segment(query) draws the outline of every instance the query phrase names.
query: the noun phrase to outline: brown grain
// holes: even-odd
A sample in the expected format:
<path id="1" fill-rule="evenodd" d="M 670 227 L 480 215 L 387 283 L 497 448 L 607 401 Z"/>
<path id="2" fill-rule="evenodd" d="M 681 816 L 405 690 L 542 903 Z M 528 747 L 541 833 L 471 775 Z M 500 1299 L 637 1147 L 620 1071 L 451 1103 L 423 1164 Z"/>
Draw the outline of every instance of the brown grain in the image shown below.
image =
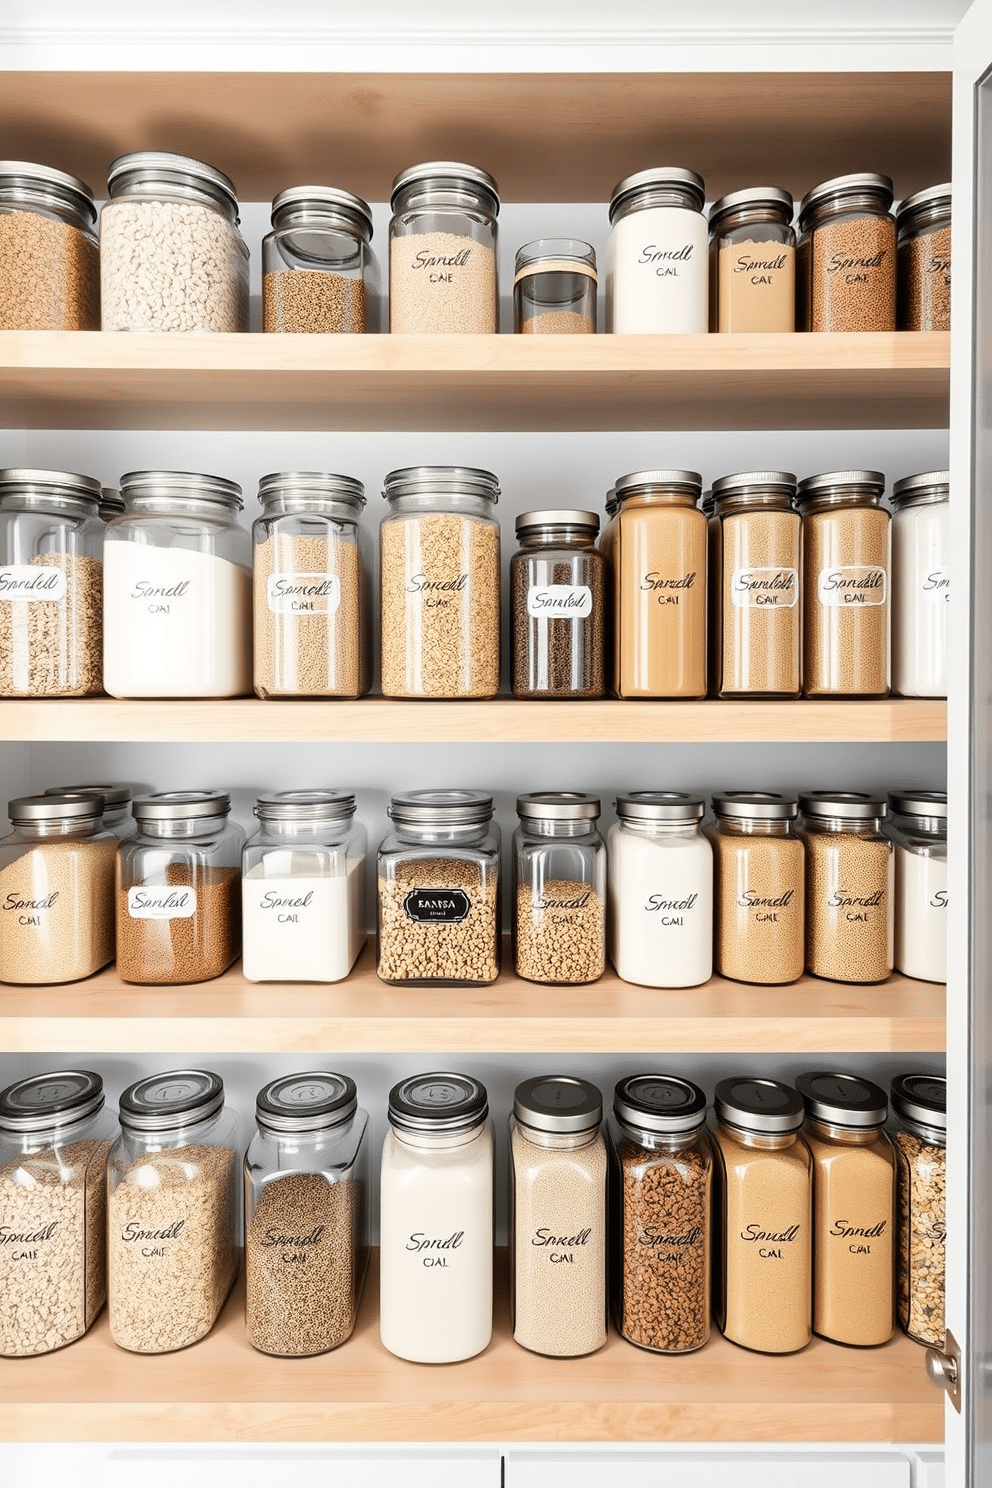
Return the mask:
<path id="1" fill-rule="evenodd" d="M 116 836 L 99 837 L 55 838 L 22 843 L 15 858 L 0 870 L 0 981 L 25 984 L 52 984 L 75 981 L 91 975 L 114 958 L 113 886 L 115 857 L 118 844 Z"/>
<path id="2" fill-rule="evenodd" d="M 715 686 L 720 696 L 764 696 L 797 697 L 800 689 L 800 661 L 801 609 L 799 591 L 800 543 L 800 518 L 795 512 L 770 510 L 734 511 L 719 519 L 719 535 L 714 545 L 720 550 L 720 567 L 712 582 L 720 585 L 719 652 Z"/>
<path id="3" fill-rule="evenodd" d="M 890 1339 L 895 1325 L 894 1273 L 895 1231 L 895 1173 L 892 1147 L 882 1131 L 845 1132 L 842 1140 L 834 1138 L 816 1121 L 807 1121 L 803 1133 L 813 1159 L 814 1203 L 814 1280 L 813 1329 L 818 1335 L 849 1346 L 879 1346 Z"/>
<path id="4" fill-rule="evenodd" d="M 499 973 L 498 875 L 494 869 L 486 872 L 484 880 L 477 863 L 468 859 L 427 856 L 396 861 L 393 877 L 378 877 L 379 922 L 379 949 L 377 973 L 382 980 L 398 982 L 487 983 L 494 981 Z M 415 888 L 463 890 L 472 902 L 466 919 L 453 923 L 412 921 L 403 907 L 407 895 Z"/>
<path id="5" fill-rule="evenodd" d="M 890 518 L 888 512 L 876 507 L 841 507 L 807 514 L 803 519 L 803 583 L 804 645 L 803 690 L 806 696 L 883 697 L 889 692 L 890 653 L 889 634 L 890 616 L 889 571 Z M 831 588 L 831 597 L 842 595 L 841 585 L 849 585 L 858 602 L 825 605 L 820 594 L 820 581 Z"/>
<path id="6" fill-rule="evenodd" d="M 28 561 L 32 567 L 61 569 L 65 573 L 66 591 L 62 600 L 0 600 L 0 695 L 17 697 L 86 696 L 102 691 L 102 560 L 65 553 L 39 554 Z"/>
<path id="7" fill-rule="evenodd" d="M 879 332 L 895 330 L 896 292 L 896 231 L 893 217 L 886 215 L 829 221 L 813 230 L 809 269 L 810 279 L 810 314 L 807 329 L 814 332 Z"/>
<path id="8" fill-rule="evenodd" d="M 255 547 L 253 576 L 254 600 L 254 687 L 259 696 L 301 696 L 358 697 L 365 688 L 365 665 L 368 621 L 363 609 L 364 587 L 357 543 L 340 537 L 301 537 L 277 532 Z M 315 612 L 275 612 L 270 608 L 267 589 L 269 577 L 275 573 L 313 585 L 332 579 L 337 598 L 336 605 L 325 596 L 312 601 Z"/>
<path id="9" fill-rule="evenodd" d="M 185 984 L 208 980 L 221 974 L 238 955 L 240 948 L 241 906 L 241 876 L 238 868 L 212 868 L 175 861 L 166 867 L 166 884 L 170 887 L 193 887 L 197 896 L 197 906 L 193 916 L 156 919 L 132 918 L 128 911 L 128 888 L 120 887 L 117 893 L 117 972 L 124 982 L 142 984 Z"/>
<path id="10" fill-rule="evenodd" d="M 588 548 L 569 556 L 545 557 L 540 550 L 515 554 L 511 563 L 512 651 L 512 690 L 514 697 L 599 698 L 605 694 L 605 560 L 601 552 Z M 591 611 L 584 617 L 530 615 L 528 608 L 529 589 L 553 586 L 588 587 L 591 593 Z"/>
<path id="11" fill-rule="evenodd" d="M 837 832 L 816 830 L 807 824 L 803 832 L 807 858 L 806 879 L 807 968 L 815 975 L 843 982 L 868 983 L 885 980 L 893 968 L 893 893 L 894 882 L 893 843 L 852 824 L 851 829 Z"/>
<path id="12" fill-rule="evenodd" d="M 951 273 L 951 230 L 950 226 L 908 237 L 898 249 L 899 301 L 899 329 L 914 331 L 948 331 L 950 327 Z"/>
<path id="13" fill-rule="evenodd" d="M 579 334 L 594 334 L 596 329 L 594 317 L 579 312 L 568 310 L 546 311 L 533 314 L 525 314 L 522 318 L 519 327 L 520 334 L 551 334 L 556 335 Z"/>
<path id="14" fill-rule="evenodd" d="M 462 234 L 440 231 L 391 237 L 389 265 L 389 324 L 391 333 L 439 334 L 462 333 L 489 334 L 496 332 L 498 311 L 496 257 L 491 247 Z"/>
<path id="15" fill-rule="evenodd" d="M 334 272 L 293 269 L 272 271 L 263 276 L 263 330 L 268 333 L 333 334 L 344 333 L 364 333 L 366 329 L 366 297 L 364 279 Z"/>
<path id="16" fill-rule="evenodd" d="M 802 974 L 805 963 L 804 847 L 797 837 L 733 832 L 722 822 L 709 836 L 714 848 L 715 942 L 714 969 L 720 974 L 742 982 L 775 986 L 794 981 Z"/>
<path id="17" fill-rule="evenodd" d="M 538 889 L 529 882 L 519 884 L 517 892 L 515 931 L 516 973 L 523 978 L 545 984 L 577 984 L 595 981 L 605 970 L 605 903 L 592 885 L 582 881 L 549 879 Z"/>
<path id="18" fill-rule="evenodd" d="M 0 330 L 98 330 L 100 326 L 100 276 L 98 248 L 83 232 L 69 224 L 33 212 L 0 210 Z"/>

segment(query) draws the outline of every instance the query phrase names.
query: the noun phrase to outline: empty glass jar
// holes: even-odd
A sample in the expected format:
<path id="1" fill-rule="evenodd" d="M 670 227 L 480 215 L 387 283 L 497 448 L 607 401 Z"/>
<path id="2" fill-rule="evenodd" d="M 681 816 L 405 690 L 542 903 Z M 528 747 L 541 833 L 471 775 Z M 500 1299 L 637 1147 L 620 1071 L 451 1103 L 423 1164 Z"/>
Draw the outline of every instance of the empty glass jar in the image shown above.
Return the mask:
<path id="1" fill-rule="evenodd" d="M 596 329 L 597 274 L 594 248 L 582 241 L 563 238 L 553 238 L 533 242 L 521 247 L 516 253 L 514 287 L 514 330 L 523 334 L 593 334 Z"/>
<path id="2" fill-rule="evenodd" d="M 709 214 L 711 273 L 710 327 L 713 331 L 735 333 L 762 332 L 792 332 L 795 328 L 795 234 L 792 227 L 793 199 L 789 192 L 773 187 L 755 187 L 735 191 L 714 202 Z"/>
<path id="3" fill-rule="evenodd" d="M 602 551 L 595 546 L 600 523 L 597 513 L 567 510 L 520 513 L 515 522 L 519 549 L 511 561 L 512 690 L 515 697 L 600 698 L 605 692 L 605 661 L 606 563 Z"/>
<path id="4" fill-rule="evenodd" d="M 596 826 L 600 813 L 600 799 L 583 793 L 562 791 L 525 794 L 517 798 L 516 807 L 520 823 L 513 835 L 513 936 L 515 972 L 526 979 L 546 984 L 574 984 L 595 981 L 605 968 L 606 872 L 606 845 Z"/>
<path id="5" fill-rule="evenodd" d="M 643 170 L 622 180 L 613 190 L 609 213 L 612 229 L 606 248 L 606 326 L 609 333 L 700 333 L 708 330 L 708 296 L 707 225 L 703 210 L 705 191 L 703 179 L 696 172 L 676 166 Z"/>
<path id="6" fill-rule="evenodd" d="M 263 238 L 263 330 L 269 332 L 316 334 L 361 333 L 378 329 L 378 266 L 369 245 L 372 237 L 372 210 L 361 198 L 338 188 L 305 185 L 284 190 L 273 201 L 271 215 L 272 231 Z"/>
<path id="7" fill-rule="evenodd" d="M 395 178 L 391 196 L 389 325 L 391 333 L 494 333 L 498 328 L 497 250 L 497 219 L 500 205 L 497 184 L 485 170 L 458 162 L 433 161 L 408 168 Z"/>
<path id="8" fill-rule="evenodd" d="M 830 179 L 807 193 L 800 206 L 797 277 L 798 329 L 815 332 L 853 332 L 894 331 L 896 327 L 896 226 L 890 211 L 893 199 L 892 181 L 884 175 L 864 172 Z"/>
<path id="9" fill-rule="evenodd" d="M 889 793 L 890 817 L 887 830 L 894 843 L 895 919 L 894 968 L 911 977 L 937 982 L 947 981 L 947 793 L 913 788 Z"/>
<path id="10" fill-rule="evenodd" d="M 98 242 L 95 227 L 97 213 L 92 190 L 80 179 L 50 167 L 18 161 L 1 161 L 0 166 L 0 258 L 5 266 L 0 297 L 0 330 L 98 330 L 100 326 L 100 266 Z"/>

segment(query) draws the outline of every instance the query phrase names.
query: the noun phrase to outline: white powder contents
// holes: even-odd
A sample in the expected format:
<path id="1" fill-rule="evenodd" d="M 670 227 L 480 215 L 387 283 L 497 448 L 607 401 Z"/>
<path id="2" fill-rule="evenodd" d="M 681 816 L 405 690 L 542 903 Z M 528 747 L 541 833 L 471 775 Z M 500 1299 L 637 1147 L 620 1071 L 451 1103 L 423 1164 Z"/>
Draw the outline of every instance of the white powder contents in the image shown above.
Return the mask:
<path id="1" fill-rule="evenodd" d="M 696 833 L 643 835 L 615 826 L 609 832 L 609 891 L 612 958 L 619 976 L 626 981 L 649 986 L 681 987 L 697 985 L 708 980 L 712 973 L 713 905 L 713 853 L 708 841 Z"/>
<path id="2" fill-rule="evenodd" d="M 617 221 L 608 239 L 606 255 L 607 332 L 620 333 L 700 333 L 708 330 L 708 286 L 709 282 L 708 231 L 704 215 L 686 208 L 658 207 L 633 212 Z"/>
<path id="3" fill-rule="evenodd" d="M 951 588 L 949 562 L 949 507 L 947 502 L 910 506 L 896 513 L 892 522 L 892 678 L 894 690 L 902 696 L 941 697 L 947 696 L 947 629 Z"/>
<path id="4" fill-rule="evenodd" d="M 895 853 L 895 967 L 907 976 L 938 982 L 946 982 L 947 859 L 909 851 L 897 843 Z"/>
<path id="5" fill-rule="evenodd" d="M 314 872 L 325 855 L 278 849 L 268 852 L 242 881 L 243 927 L 243 973 L 249 981 L 296 981 L 337 982 L 348 975 L 364 943 L 362 903 L 364 856 L 347 858 L 347 871 L 335 874 Z"/>

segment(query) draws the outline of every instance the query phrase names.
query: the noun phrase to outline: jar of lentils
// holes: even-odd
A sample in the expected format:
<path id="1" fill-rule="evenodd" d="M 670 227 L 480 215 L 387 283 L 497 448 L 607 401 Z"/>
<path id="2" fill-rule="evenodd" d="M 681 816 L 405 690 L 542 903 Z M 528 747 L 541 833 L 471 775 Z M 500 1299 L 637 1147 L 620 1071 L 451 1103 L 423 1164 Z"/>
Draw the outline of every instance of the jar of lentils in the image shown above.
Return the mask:
<path id="1" fill-rule="evenodd" d="M 894 192 L 890 178 L 873 173 L 861 173 L 830 179 L 808 192 L 799 210 L 798 279 L 799 329 L 815 332 L 863 332 L 894 331 L 896 327 L 896 226 L 890 211 Z"/>
<path id="2" fill-rule="evenodd" d="M 514 697 L 575 698 L 600 698 L 605 690 L 604 628 L 606 604 L 605 559 L 595 545 L 600 523 L 597 513 L 574 510 L 524 512 L 515 519 L 519 547 L 510 564 L 512 620 L 512 689 Z"/>
<path id="3" fill-rule="evenodd" d="M 947 649 L 949 605 L 951 601 L 949 471 L 932 471 L 909 476 L 894 483 L 892 490 L 892 689 L 901 696 L 947 697 Z"/>
<path id="4" fill-rule="evenodd" d="M 709 214 L 711 270 L 710 327 L 713 331 L 735 333 L 762 332 L 791 332 L 795 330 L 795 234 L 792 227 L 793 199 L 789 192 L 773 187 L 757 187 L 734 191 L 714 203 Z"/>
<path id="5" fill-rule="evenodd" d="M 599 798 L 581 793 L 561 791 L 519 795 L 516 803 L 519 825 L 513 835 L 513 931 L 515 971 L 523 978 L 544 984 L 575 984 L 595 981 L 605 970 L 606 900 L 606 844 L 595 826 L 601 810 Z"/>
<path id="6" fill-rule="evenodd" d="M 881 828 L 888 809 L 884 797 L 862 792 L 819 791 L 799 795 L 803 815 L 802 834 L 806 850 L 806 923 L 807 969 L 815 975 L 842 982 L 871 983 L 885 980 L 893 969 L 894 935 L 894 846 Z"/>
<path id="7" fill-rule="evenodd" d="M 947 981 L 947 792 L 922 789 L 905 789 L 889 793 L 890 816 L 888 830 L 895 845 L 895 936 L 894 967 L 909 977 L 942 983 Z"/>
<path id="8" fill-rule="evenodd" d="M 898 1241 L 896 1260 L 896 1290 L 898 1319 L 907 1335 L 922 1345 L 943 1349 L 945 1341 L 946 1144 L 947 1140 L 946 1079 L 922 1072 L 897 1075 L 891 1082 L 892 1138 L 896 1154 Z"/>
<path id="9" fill-rule="evenodd" d="M 337 188 L 305 185 L 284 190 L 273 201 L 271 215 L 272 231 L 263 238 L 263 331 L 270 332 L 316 334 L 361 333 L 378 329 L 378 266 L 371 250 L 372 222 L 371 208 L 361 198 Z"/>
<path id="10" fill-rule="evenodd" d="M 708 296 L 707 225 L 703 210 L 706 187 L 697 172 L 675 166 L 643 170 L 620 181 L 613 191 L 609 212 L 612 230 L 606 248 L 606 329 L 613 333 L 702 333 L 708 330 Z"/>
<path id="11" fill-rule="evenodd" d="M 805 851 L 791 827 L 799 811 L 795 801 L 773 793 L 728 791 L 714 794 L 712 804 L 717 823 L 711 834 L 714 852 L 715 968 L 720 974 L 742 982 L 774 986 L 798 980 L 805 966 Z"/>
<path id="12" fill-rule="evenodd" d="M 98 242 L 95 230 L 97 211 L 92 190 L 79 179 L 50 167 L 17 161 L 0 161 L 0 259 L 4 264 L 3 287 L 0 296 L 0 330 L 98 330 L 100 326 L 100 267 Z"/>
<path id="13" fill-rule="evenodd" d="M 950 331 L 951 257 L 951 218 L 952 188 L 948 182 L 916 193 L 903 200 L 896 215 L 898 264 L 898 329 L 916 331 Z"/>
<path id="14" fill-rule="evenodd" d="M 526 244 L 516 253 L 514 285 L 514 330 L 523 334 L 593 334 L 596 330 L 597 277 L 595 252 L 591 245 L 580 240 L 553 238 Z"/>
<path id="15" fill-rule="evenodd" d="M 389 326 L 391 333 L 443 334 L 448 333 L 494 333 L 498 330 L 497 221 L 500 203 L 497 182 L 484 170 L 458 162 L 433 161 L 407 168 L 394 181 L 391 195 Z"/>

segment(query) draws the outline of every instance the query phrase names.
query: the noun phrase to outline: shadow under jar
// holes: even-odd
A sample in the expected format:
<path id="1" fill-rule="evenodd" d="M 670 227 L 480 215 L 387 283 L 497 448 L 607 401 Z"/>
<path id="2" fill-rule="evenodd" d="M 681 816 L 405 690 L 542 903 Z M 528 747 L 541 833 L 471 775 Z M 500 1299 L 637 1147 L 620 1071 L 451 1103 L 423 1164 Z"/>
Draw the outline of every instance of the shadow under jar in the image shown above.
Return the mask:
<path id="1" fill-rule="evenodd" d="M 919 192 L 903 200 L 896 215 L 898 247 L 898 329 L 914 331 L 950 331 L 951 269 L 951 216 L 952 188 L 948 182 Z"/>
<path id="2" fill-rule="evenodd" d="M 605 558 L 595 545 L 600 523 L 597 513 L 574 510 L 550 510 L 521 513 L 515 521 L 519 547 L 510 564 L 512 620 L 512 693 L 517 698 L 600 698 L 605 692 L 604 626 L 606 605 Z"/>
<path id="3" fill-rule="evenodd" d="M 789 192 L 773 187 L 752 187 L 730 193 L 713 204 L 709 214 L 711 287 L 710 291 L 710 330 L 722 333 L 787 332 L 795 331 L 795 234 L 792 227 L 793 199 Z"/>
<path id="4" fill-rule="evenodd" d="M 797 327 L 810 332 L 892 332 L 896 327 L 896 226 L 890 210 L 894 196 L 890 178 L 874 173 L 860 173 L 830 179 L 808 192 L 800 205 L 797 262 Z"/>
<path id="5" fill-rule="evenodd" d="M 582 240 L 551 238 L 526 244 L 516 252 L 513 294 L 515 332 L 523 334 L 594 334 L 596 329 L 597 274 L 594 248 Z"/>
<path id="6" fill-rule="evenodd" d="M 893 968 L 894 934 L 894 848 L 881 829 L 888 808 L 884 797 L 855 792 L 821 791 L 800 794 L 799 803 L 803 818 L 801 833 L 806 850 L 806 923 L 807 969 L 814 975 L 841 982 L 872 983 L 886 980 Z"/>
<path id="7" fill-rule="evenodd" d="M 458 162 L 432 161 L 410 167 L 397 176 L 392 187 L 389 259 L 389 332 L 408 334 L 491 333 L 498 331 L 497 222 L 500 204 L 497 183 L 485 170 Z"/>
<path id="8" fill-rule="evenodd" d="M 98 330 L 100 326 L 100 259 L 95 227 L 97 212 L 92 190 L 79 179 L 50 167 L 17 161 L 0 162 L 0 330 Z"/>
<path id="9" fill-rule="evenodd" d="M 751 984 L 778 985 L 796 981 L 803 973 L 805 962 L 805 849 L 791 827 L 799 809 L 795 800 L 768 792 L 722 792 L 713 794 L 712 804 L 717 823 L 709 834 L 714 854 L 715 969 L 720 975 Z"/>
<path id="10" fill-rule="evenodd" d="M 606 845 L 596 826 L 601 810 L 599 798 L 582 793 L 561 791 L 525 794 L 516 798 L 519 825 L 513 833 L 513 941 L 515 970 L 522 978 L 544 984 L 581 984 L 597 980 L 605 970 L 606 902 Z"/>
<path id="11" fill-rule="evenodd" d="M 263 238 L 263 331 L 269 333 L 335 334 L 372 332 L 378 328 L 378 267 L 370 246 L 372 226 L 371 208 L 361 198 L 340 189 L 308 185 L 286 189 L 273 200 L 271 215 L 272 231 Z"/>
<path id="12" fill-rule="evenodd" d="M 896 1155 L 898 1238 L 896 1265 L 896 1295 L 899 1324 L 908 1336 L 924 1346 L 945 1348 L 947 1123 L 946 1112 L 946 1079 L 921 1072 L 894 1076 L 890 1087 L 892 1119 L 889 1127 Z"/>

